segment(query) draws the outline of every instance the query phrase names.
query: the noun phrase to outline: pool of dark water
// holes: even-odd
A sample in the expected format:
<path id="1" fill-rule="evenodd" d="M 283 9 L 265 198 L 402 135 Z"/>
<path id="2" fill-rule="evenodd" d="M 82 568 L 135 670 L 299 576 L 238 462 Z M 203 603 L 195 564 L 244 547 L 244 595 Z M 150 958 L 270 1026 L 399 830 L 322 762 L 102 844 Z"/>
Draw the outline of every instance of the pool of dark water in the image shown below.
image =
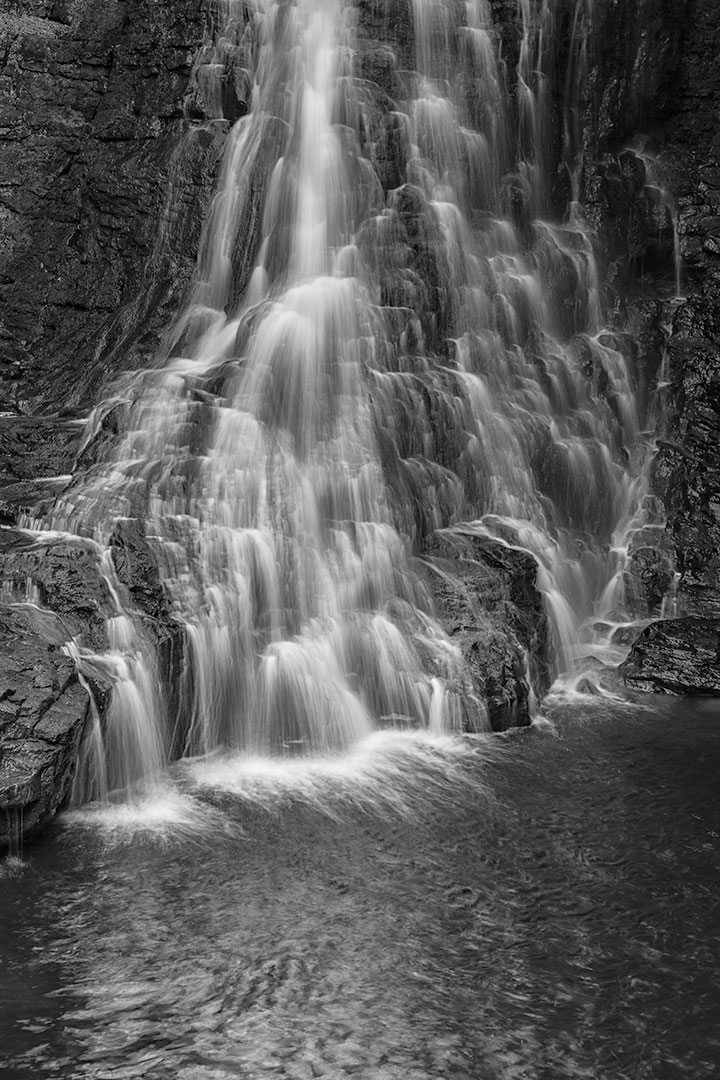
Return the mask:
<path id="1" fill-rule="evenodd" d="M 200 1080 L 271 1077 L 388 1080 L 525 1080 L 586 1077 L 607 1080 L 699 1080 L 720 1075 L 720 706 L 650 698 L 640 705 L 600 702 L 557 704 L 547 711 L 552 724 L 473 744 L 452 766 L 431 764 L 427 747 L 416 773 L 379 774 L 373 787 L 360 777 L 353 799 L 328 779 L 322 801 L 290 783 L 279 797 L 243 798 L 241 786 L 209 789 L 195 805 L 205 827 L 108 826 L 101 816 L 67 820 L 1 871 L 0 1077 L 17 1078 Z M 378 791 L 393 783 L 407 795 L 395 806 Z"/>

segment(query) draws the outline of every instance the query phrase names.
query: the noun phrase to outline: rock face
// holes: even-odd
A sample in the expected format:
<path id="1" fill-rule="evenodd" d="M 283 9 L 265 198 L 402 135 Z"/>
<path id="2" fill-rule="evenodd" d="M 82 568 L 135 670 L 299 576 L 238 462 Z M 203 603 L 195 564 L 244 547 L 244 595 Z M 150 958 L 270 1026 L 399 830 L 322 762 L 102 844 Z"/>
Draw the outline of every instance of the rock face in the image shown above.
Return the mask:
<path id="1" fill-rule="evenodd" d="M 688 617 L 679 619 L 670 619 L 649 625 L 636 641 L 631 654 L 620 668 L 625 683 L 631 688 L 647 692 L 673 694 L 688 694 L 700 696 L 720 696 L 720 623 L 711 619 Z"/>
<path id="2" fill-rule="evenodd" d="M 524 552 L 467 532 L 461 528 L 435 533 L 428 546 L 431 588 L 439 620 L 451 641 L 459 647 L 473 681 L 473 690 L 478 699 L 486 703 L 489 721 L 493 730 L 528 725 L 532 717 L 532 695 L 537 701 L 546 693 L 552 680 L 549 628 L 542 597 L 536 587 L 537 567 L 533 558 Z"/>
<path id="3" fill-rule="evenodd" d="M 0 535 L 0 576 L 3 582 L 3 602 L 13 602 L 13 607 L 0 606 L 0 847 L 17 848 L 49 821 L 67 796 L 75 770 L 77 753 L 90 706 L 89 692 L 78 680 L 74 661 L 61 648 L 70 638 L 82 635 L 84 641 L 100 649 L 107 646 L 104 628 L 109 599 L 103 587 L 95 555 L 80 543 L 70 544 L 51 539 L 36 543 L 23 533 L 5 529 Z"/>
<path id="4" fill-rule="evenodd" d="M 222 145 L 223 125 L 216 135 L 192 127 L 183 116 L 194 59 L 203 38 L 205 21 L 202 0 L 145 2 L 141 0 L 113 0 L 99 7 L 86 0 L 0 0 L 0 397 L 6 409 L 56 410 L 89 403 L 110 371 L 144 364 L 155 352 L 162 329 L 193 272 L 202 213 Z"/>
<path id="5" fill-rule="evenodd" d="M 60 620 L 54 627 L 50 618 L 37 623 L 31 611 L 0 611 L 0 634 L 4 643 L 0 658 L 0 848 L 19 849 L 24 839 L 30 838 L 50 820 L 68 793 L 74 772 L 77 753 L 90 702 L 88 693 L 78 681 L 74 662 L 62 653 L 60 646 L 66 635 Z"/>
<path id="6" fill-rule="evenodd" d="M 202 64 L 218 59 L 200 48 L 212 21 L 202 0 L 113 0 L 100 7 L 83 0 L 0 0 L 0 522 L 11 526 L 24 512 L 42 512 L 65 486 L 81 444 L 83 429 L 71 416 L 93 404 L 114 373 L 148 364 L 195 268 L 200 228 L 229 124 L 221 120 L 208 127 L 204 120 L 223 116 L 218 103 L 202 98 Z M 25 535 L 5 532 L 0 549 L 4 601 L 23 602 L 31 580 L 39 606 L 0 608 L 1 668 L 0 797 L 0 847 L 37 831 L 67 795 L 89 700 L 60 644 L 77 635 L 91 648 L 103 648 L 108 600 L 93 552 L 80 544 L 30 544 Z M 235 117 L 242 112 L 242 80 L 227 78 L 223 104 Z M 137 544 L 118 540 L 120 570 L 138 559 Z"/>
<path id="7" fill-rule="evenodd" d="M 0 578 L 3 584 L 0 609 L 0 846 L 18 847 L 23 838 L 30 838 L 50 820 L 69 792 L 76 766 L 78 749 L 90 710 L 106 706 L 111 683 L 100 663 L 81 685 L 74 662 L 62 649 L 69 642 L 100 655 L 108 651 L 107 618 L 117 613 L 101 564 L 97 546 L 90 541 L 6 529 L 0 532 Z M 139 526 L 135 522 L 121 521 L 110 541 L 109 549 L 119 589 L 126 588 L 125 602 L 139 615 L 148 644 L 159 657 L 159 674 L 171 713 L 178 716 L 183 705 L 178 699 L 184 642 L 178 626 L 169 617 L 156 566 Z"/>
<path id="8" fill-rule="evenodd" d="M 674 692 L 707 693 L 702 679 L 713 681 L 707 673 L 701 678 L 683 658 L 697 646 L 701 627 L 709 642 L 712 625 L 720 626 L 720 304 L 720 144 L 716 122 L 720 103 L 720 76 L 716 61 L 720 29 L 720 8 L 710 0 L 689 0 L 683 27 L 680 62 L 675 69 L 674 92 L 649 130 L 662 163 L 662 178 L 672 193 L 682 267 L 682 299 L 671 301 L 657 320 L 661 335 L 663 389 L 658 394 L 658 446 L 651 477 L 652 492 L 665 509 L 666 529 L 653 547 L 656 558 L 677 571 L 673 609 L 679 616 L 700 617 L 700 624 L 687 617 L 647 631 L 634 648 L 625 671 L 628 684 L 655 686 L 662 669 L 661 650 L 667 648 L 665 666 Z M 664 242 L 648 252 L 646 287 L 659 278 L 662 246 L 668 267 L 671 235 L 666 221 Z"/>
<path id="9" fill-rule="evenodd" d="M 668 532 L 676 553 L 676 568 L 679 573 L 678 602 L 681 611 L 720 618 L 720 304 L 718 300 L 720 275 L 712 274 L 704 281 L 698 294 L 687 300 L 676 313 L 668 346 L 668 358 L 672 382 L 653 471 L 654 488 L 664 503 L 668 517 Z"/>
<path id="10" fill-rule="evenodd" d="M 67 483 L 82 436 L 82 427 L 76 421 L 54 417 L 0 416 L 0 523 L 7 525 L 15 524 L 20 514 L 40 511 L 51 504 Z"/>

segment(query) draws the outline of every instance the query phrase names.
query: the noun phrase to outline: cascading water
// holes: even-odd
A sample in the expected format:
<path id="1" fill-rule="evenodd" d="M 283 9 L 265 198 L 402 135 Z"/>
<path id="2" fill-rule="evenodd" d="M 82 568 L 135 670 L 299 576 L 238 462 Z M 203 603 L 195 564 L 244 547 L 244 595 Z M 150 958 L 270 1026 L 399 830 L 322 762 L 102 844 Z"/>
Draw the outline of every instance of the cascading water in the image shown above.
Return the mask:
<path id="1" fill-rule="evenodd" d="M 630 377 L 616 338 L 602 330 L 599 280 L 592 247 L 578 212 L 580 122 L 592 2 L 578 3 L 563 69 L 558 63 L 563 6 L 550 0 L 518 0 L 519 50 L 515 75 L 508 71 L 487 0 L 410 0 L 416 55 L 412 72 L 385 48 L 394 101 L 363 75 L 358 6 L 346 0 L 229 2 L 223 26 L 201 74 L 207 96 L 221 113 L 221 57 L 241 54 L 252 91 L 249 112 L 230 129 L 222 173 L 205 227 L 195 288 L 169 335 L 159 368 L 129 378 L 120 393 L 130 405 L 123 435 L 103 462 L 73 483 L 44 526 L 69 531 L 98 543 L 113 605 L 107 654 L 71 644 L 80 672 L 103 671 L 114 687 L 110 709 L 88 739 L 76 799 L 98 798 L 177 757 L 231 747 L 253 753 L 342 751 L 378 726 L 394 724 L 449 731 L 485 726 L 483 703 L 473 696 L 459 651 L 438 626 L 416 557 L 433 530 L 458 528 L 529 550 L 537 559 L 562 671 L 570 666 L 583 623 L 619 573 L 612 535 L 636 508 L 642 451 Z M 185 631 L 180 715 L 168 716 L 150 638 L 124 598 L 107 550 L 112 530 L 123 517 L 141 520 L 174 618 Z M 561 158 L 570 177 L 571 207 L 563 223 L 552 222 L 553 169 Z M 555 151 L 552 132 L 559 86 L 565 138 Z"/>

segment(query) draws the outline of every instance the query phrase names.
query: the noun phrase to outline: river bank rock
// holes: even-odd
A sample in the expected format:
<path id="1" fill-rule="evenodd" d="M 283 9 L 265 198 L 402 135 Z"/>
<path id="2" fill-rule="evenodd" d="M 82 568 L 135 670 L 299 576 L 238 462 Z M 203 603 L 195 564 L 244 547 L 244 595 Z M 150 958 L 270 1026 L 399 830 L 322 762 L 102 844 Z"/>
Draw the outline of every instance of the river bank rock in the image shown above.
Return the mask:
<path id="1" fill-rule="evenodd" d="M 0 609 L 0 736 L 0 849 L 17 850 L 52 818 L 68 794 L 74 773 L 77 753 L 90 702 L 89 695 L 77 678 L 74 662 L 61 651 L 66 630 L 61 621 L 46 617 L 39 621 L 32 611 Z"/>
<path id="2" fill-rule="evenodd" d="M 47 536 L 6 528 L 0 531 L 0 784 L 0 848 L 18 849 L 52 818 L 69 793 L 90 702 L 89 693 L 79 681 L 74 661 L 62 649 L 74 637 L 90 648 L 106 650 L 105 617 L 112 603 L 101 576 L 97 552 L 82 541 L 68 542 L 49 532 Z M 106 688 L 93 687 L 98 700 Z"/>
<path id="3" fill-rule="evenodd" d="M 548 691 L 553 675 L 553 660 L 548 621 L 542 597 L 536 586 L 537 564 L 530 554 L 459 528 L 437 532 L 427 544 L 429 582 L 439 620 L 452 642 L 458 645 L 471 675 L 476 696 L 485 702 L 492 730 L 503 730 L 515 726 L 526 726 L 531 722 L 533 698 L 539 699 Z"/>
<path id="4" fill-rule="evenodd" d="M 625 683 L 630 688 L 646 692 L 698 696 L 720 696 L 720 624 L 714 620 L 694 617 L 686 617 L 655 622 L 646 627 L 634 644 L 628 657 L 619 669 Z"/>

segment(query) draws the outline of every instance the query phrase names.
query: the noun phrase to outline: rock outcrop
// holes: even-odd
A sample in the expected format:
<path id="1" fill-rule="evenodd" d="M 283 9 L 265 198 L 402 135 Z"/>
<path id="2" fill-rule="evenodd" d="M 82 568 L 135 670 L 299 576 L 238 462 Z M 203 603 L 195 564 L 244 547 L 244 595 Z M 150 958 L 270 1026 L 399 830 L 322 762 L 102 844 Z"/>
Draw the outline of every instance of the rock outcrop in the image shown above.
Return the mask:
<path id="1" fill-rule="evenodd" d="M 687 617 L 678 619 L 669 619 L 649 625 L 638 638 L 629 657 L 620 667 L 620 672 L 627 686 L 644 692 L 720 697 L 720 623 L 714 619 Z"/>
<path id="2" fill-rule="evenodd" d="M 702 677 L 684 660 L 698 645 L 701 631 L 709 642 L 713 624 L 720 628 L 720 347 L 720 142 L 716 121 L 720 104 L 720 77 L 716 60 L 720 29 L 720 10 L 712 0 L 688 0 L 680 43 L 680 62 L 675 68 L 672 93 L 648 130 L 672 204 L 682 269 L 680 298 L 670 298 L 657 322 L 662 338 L 663 363 L 658 373 L 658 441 L 651 479 L 652 491 L 664 508 L 666 532 L 654 547 L 656 562 L 667 566 L 669 558 L 677 574 L 671 608 L 682 618 L 647 630 L 634 648 L 624 671 L 629 685 L 654 687 L 662 681 L 662 649 L 666 648 L 665 665 L 675 693 L 705 693 L 711 663 L 707 656 Z M 649 245 L 643 285 L 647 291 L 655 280 L 661 296 L 660 249 L 665 248 L 664 264 L 669 270 L 672 237 L 666 213 L 664 244 Z"/>
<path id="3" fill-rule="evenodd" d="M 224 129 L 195 128 L 184 116 L 194 58 L 203 39 L 206 22 L 202 0 L 148 3 L 141 0 L 113 0 L 99 7 L 86 0 L 0 0 L 0 407 L 10 411 L 49 411 L 88 406 L 111 372 L 147 363 L 193 272 L 202 213 L 222 147 Z"/>
<path id="4" fill-rule="evenodd" d="M 62 653 L 61 646 L 66 637 L 66 629 L 59 620 L 54 625 L 51 617 L 29 610 L 0 611 L 0 633 L 3 643 L 0 659 L 0 848 L 18 849 L 50 820 L 68 793 L 76 765 L 76 757 L 90 702 L 88 692 L 78 681 L 74 662 Z"/>
<path id="5" fill-rule="evenodd" d="M 16 848 L 34 835 L 51 819 L 69 792 L 76 765 L 76 756 L 90 706 L 89 689 L 78 681 L 75 663 L 62 648 L 70 639 L 78 637 L 99 650 L 107 647 L 104 626 L 110 600 L 102 583 L 96 554 L 81 542 L 65 543 L 52 536 L 34 540 L 27 533 L 6 529 L 0 533 L 0 577 L 4 587 L 0 604 L 0 847 Z"/>
<path id="6" fill-rule="evenodd" d="M 525 552 L 458 527 L 436 533 L 427 545 L 429 582 L 439 620 L 452 643 L 458 646 L 472 678 L 474 694 L 485 703 L 491 727 L 495 731 L 531 723 L 534 701 L 540 700 L 548 690 L 553 677 L 550 632 L 542 596 L 536 587 L 537 567 L 534 558 Z"/>

